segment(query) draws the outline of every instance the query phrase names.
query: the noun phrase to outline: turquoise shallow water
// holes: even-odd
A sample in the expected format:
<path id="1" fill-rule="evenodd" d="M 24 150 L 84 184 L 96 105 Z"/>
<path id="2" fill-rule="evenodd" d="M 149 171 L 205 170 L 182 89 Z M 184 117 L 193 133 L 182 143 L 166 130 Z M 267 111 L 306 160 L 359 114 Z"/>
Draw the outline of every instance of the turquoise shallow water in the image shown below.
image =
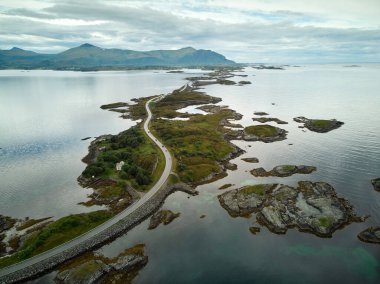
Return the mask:
<path id="1" fill-rule="evenodd" d="M 366 65 L 359 68 L 347 68 L 335 65 L 291 67 L 284 71 L 247 69 L 245 73 L 253 84 L 241 87 L 212 85 L 205 88 L 206 93 L 223 98 L 223 102 L 244 115 L 241 123 L 246 126 L 252 124 L 253 111 L 266 111 L 272 116 L 290 122 L 280 126 L 289 131 L 287 140 L 270 144 L 235 142 L 248 153 L 232 161 L 238 165 L 238 171 L 229 171 L 226 178 L 198 188 L 201 195 L 189 198 L 184 193 L 175 193 L 168 198 L 163 207 L 182 213 L 180 217 L 167 226 L 161 226 L 150 232 L 147 221 L 98 251 L 110 257 L 137 243 L 145 243 L 149 262 L 136 279 L 136 283 L 378 283 L 380 279 L 380 246 L 362 243 L 356 237 L 359 232 L 370 225 L 380 225 L 380 194 L 374 191 L 370 183 L 371 179 L 380 176 L 380 117 L 378 113 L 380 105 L 380 65 Z M 5 150 L 0 157 L 0 179 L 7 181 L 0 188 L 5 200 L 1 198 L 0 213 L 12 212 L 24 216 L 31 212 L 36 215 L 52 214 L 56 216 L 72 211 L 77 212 L 84 209 L 74 204 L 86 195 L 76 184 L 75 179 L 83 168 L 80 159 L 86 152 L 88 143 L 79 139 L 110 132 L 115 133 L 132 124 L 98 108 L 100 104 L 169 91 L 184 84 L 182 80 L 187 74 L 171 74 L 147 72 L 128 72 L 76 73 L 64 74 L 48 71 L 43 79 L 23 74 L 6 79 L 0 94 L 0 134 L 0 143 Z M 347 198 L 355 207 L 360 215 L 371 214 L 366 223 L 356 223 L 337 231 L 330 240 L 291 230 L 285 235 L 276 235 L 263 228 L 259 234 L 254 236 L 247 229 L 255 223 L 255 218 L 231 218 L 218 202 L 219 187 L 226 183 L 233 183 L 235 188 L 248 184 L 276 182 L 294 185 L 301 180 L 325 181 L 333 185 L 340 196 Z M 318 170 L 309 176 L 297 175 L 285 178 L 254 178 L 247 171 L 260 166 L 269 169 L 278 164 L 304 164 L 316 166 Z M 301 115 L 311 118 L 335 118 L 346 123 L 340 129 L 324 134 L 302 131 L 291 118 Z M 51 192 L 51 198 L 61 191 L 63 203 L 58 205 L 39 201 L 41 191 L 45 194 Z M 260 164 L 251 164 L 240 161 L 244 157 L 259 157 Z M 39 206 L 22 207 L 25 195 Z M 40 283 L 51 282 L 54 272 L 35 281 Z M 60 174 L 58 181 L 50 178 L 57 170 Z M 18 174 L 20 167 L 27 173 L 21 179 Z M 37 123 L 49 113 L 50 120 Z M 39 99 L 27 98 L 31 94 L 39 94 Z M 63 190 L 64 186 L 54 186 L 68 183 L 68 191 Z M 35 125 L 33 134 L 24 134 Z"/>

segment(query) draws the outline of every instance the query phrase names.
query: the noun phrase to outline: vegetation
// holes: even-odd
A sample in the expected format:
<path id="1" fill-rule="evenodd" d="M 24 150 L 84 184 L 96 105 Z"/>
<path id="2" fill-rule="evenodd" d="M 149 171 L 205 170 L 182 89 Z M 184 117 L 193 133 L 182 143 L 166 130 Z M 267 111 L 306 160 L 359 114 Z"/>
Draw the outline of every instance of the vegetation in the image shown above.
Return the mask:
<path id="1" fill-rule="evenodd" d="M 328 128 L 334 123 L 330 120 L 310 120 L 310 123 L 312 127 L 319 128 Z"/>
<path id="2" fill-rule="evenodd" d="M 181 116 L 176 110 L 189 105 L 213 103 L 220 101 L 219 98 L 212 97 L 188 87 L 184 90 L 177 90 L 164 98 L 151 107 L 154 116 L 159 118 L 152 121 L 152 131 L 160 138 L 176 159 L 175 169 L 181 181 L 196 184 L 200 183 L 211 175 L 222 172 L 221 166 L 218 164 L 233 151 L 233 147 L 223 136 L 225 129 L 220 125 L 220 121 L 224 119 L 233 118 L 234 112 L 229 109 L 221 109 L 217 112 L 205 115 L 188 115 L 190 119 L 185 121 L 175 120 L 163 120 L 158 117 L 167 116 L 170 112 L 174 117 Z"/>
<path id="3" fill-rule="evenodd" d="M 70 240 L 82 234 L 99 225 L 111 217 L 112 213 L 110 211 L 103 210 L 94 212 L 72 215 L 66 216 L 48 225 L 41 230 L 31 235 L 24 243 L 20 250 L 9 257 L 0 258 L 0 268 L 1 268 L 26 259 Z"/>
<path id="4" fill-rule="evenodd" d="M 86 178 L 99 177 L 105 179 L 111 179 L 115 181 L 124 181 L 131 185 L 137 189 L 144 190 L 153 182 L 153 175 L 158 163 L 162 159 L 158 153 L 156 148 L 140 127 L 136 126 L 102 141 L 96 146 L 103 150 L 96 156 L 96 161 L 88 165 L 82 174 Z M 115 165 L 121 161 L 125 162 L 120 171 L 117 171 Z"/>
<path id="5" fill-rule="evenodd" d="M 16 228 L 17 231 L 20 231 L 30 227 L 34 225 L 42 222 L 47 220 L 51 218 L 52 217 L 46 217 L 48 218 L 34 219 L 29 219 L 27 220 L 21 225 Z"/>
<path id="6" fill-rule="evenodd" d="M 262 196 L 264 196 L 266 191 L 266 185 L 264 184 L 256 184 L 258 185 L 247 186 L 241 189 L 240 192 L 245 195 L 249 195 L 253 193 Z"/>
<path id="7" fill-rule="evenodd" d="M 269 125 L 252 125 L 254 126 L 249 126 L 244 129 L 244 130 L 247 134 L 254 135 L 260 137 L 273 137 L 277 135 L 278 135 L 278 131 L 276 127 Z"/>

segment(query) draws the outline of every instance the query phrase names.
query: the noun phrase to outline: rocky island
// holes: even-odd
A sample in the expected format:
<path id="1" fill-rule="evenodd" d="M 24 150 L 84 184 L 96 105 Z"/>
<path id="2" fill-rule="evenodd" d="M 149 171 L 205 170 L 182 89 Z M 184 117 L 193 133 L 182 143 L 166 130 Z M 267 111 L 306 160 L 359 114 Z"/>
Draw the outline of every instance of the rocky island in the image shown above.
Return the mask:
<path id="1" fill-rule="evenodd" d="M 232 217 L 247 216 L 256 212 L 256 219 L 261 225 L 265 226 L 271 231 L 278 234 L 282 234 L 286 233 L 288 229 L 295 228 L 302 232 L 308 232 L 321 237 L 331 237 L 334 232 L 353 222 L 362 222 L 365 218 L 356 215 L 351 204 L 346 200 L 337 196 L 333 187 L 327 183 L 321 182 L 300 181 L 297 188 L 280 184 L 263 184 L 248 186 L 238 189 L 228 191 L 218 196 L 221 205 Z"/>
<path id="2" fill-rule="evenodd" d="M 260 177 L 276 176 L 277 177 L 285 177 L 290 176 L 294 174 L 309 174 L 315 171 L 317 167 L 301 165 L 300 166 L 290 165 L 280 165 L 275 167 L 271 170 L 267 171 L 263 168 L 262 167 L 251 170 L 250 172 L 253 176 Z"/>
<path id="3" fill-rule="evenodd" d="M 305 117 L 301 116 L 293 119 L 295 122 L 299 123 L 303 123 L 304 127 L 305 127 L 311 131 L 321 133 L 325 133 L 338 128 L 342 126 L 344 123 L 335 119 L 328 120 L 322 119 L 309 119 Z"/>

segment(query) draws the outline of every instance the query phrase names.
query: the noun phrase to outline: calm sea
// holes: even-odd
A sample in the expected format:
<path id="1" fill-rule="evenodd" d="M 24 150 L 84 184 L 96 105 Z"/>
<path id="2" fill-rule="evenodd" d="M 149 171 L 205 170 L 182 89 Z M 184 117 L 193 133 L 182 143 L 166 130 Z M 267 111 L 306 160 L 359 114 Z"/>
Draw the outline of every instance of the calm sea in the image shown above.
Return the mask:
<path id="1" fill-rule="evenodd" d="M 356 237 L 359 232 L 371 225 L 380 225 L 380 193 L 373 191 L 370 180 L 380 176 L 380 65 L 364 65 L 355 68 L 338 65 L 318 65 L 313 66 L 289 67 L 285 70 L 256 70 L 247 68 L 242 74 L 248 74 L 247 78 L 237 77 L 233 80 L 250 80 L 253 85 L 239 86 L 208 85 L 205 90 L 208 94 L 222 98 L 224 103 L 244 115 L 241 122 L 244 126 L 251 125 L 254 111 L 264 111 L 290 123 L 279 126 L 289 131 L 287 140 L 268 144 L 257 142 L 235 142 L 248 153 L 231 161 L 239 166 L 237 171 L 229 171 L 227 178 L 196 188 L 201 192 L 198 196 L 189 198 L 184 193 L 175 193 L 168 198 L 163 207 L 182 214 L 168 226 L 161 226 L 151 232 L 147 230 L 148 220 L 100 250 L 104 255 L 113 256 L 138 243 L 145 243 L 149 262 L 136 279 L 134 283 L 380 283 L 380 246 L 360 242 Z M 0 195 L 0 213 L 20 217 L 60 216 L 87 210 L 76 203 L 86 199 L 88 192 L 77 185 L 76 178 L 85 166 L 80 160 L 86 153 L 90 140 L 80 141 L 83 137 L 118 132 L 135 123 L 118 118 L 116 113 L 99 110 L 101 104 L 118 101 L 128 101 L 132 98 L 165 93 L 184 84 L 183 78 L 190 74 L 169 74 L 150 71 L 81 73 L 45 71 L 0 71 Z M 359 215 L 372 215 L 365 223 L 352 224 L 335 233 L 332 239 L 323 239 L 291 229 L 286 235 L 275 235 L 263 227 L 258 235 L 252 235 L 248 229 L 256 223 L 254 218 L 231 218 L 219 204 L 217 197 L 221 185 L 232 182 L 236 188 L 249 184 L 275 182 L 294 185 L 301 180 L 325 181 L 334 186 L 339 195 L 348 199 L 355 207 Z M 303 164 L 315 166 L 319 169 L 311 175 L 297 175 L 285 178 L 255 178 L 248 173 L 254 167 L 270 168 L 282 164 Z M 292 119 L 297 116 L 328 119 L 335 118 L 345 123 L 341 128 L 325 134 L 302 131 Z M 260 164 L 249 164 L 240 160 L 245 157 L 259 157 Z M 52 281 L 54 272 L 35 281 L 42 283 Z"/>

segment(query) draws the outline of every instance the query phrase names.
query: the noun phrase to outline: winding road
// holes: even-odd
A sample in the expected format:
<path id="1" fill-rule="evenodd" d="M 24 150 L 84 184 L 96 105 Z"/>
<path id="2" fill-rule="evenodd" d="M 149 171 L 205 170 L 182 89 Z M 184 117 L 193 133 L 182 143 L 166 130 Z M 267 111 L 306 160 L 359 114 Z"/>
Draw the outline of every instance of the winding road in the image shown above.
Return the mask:
<path id="1" fill-rule="evenodd" d="M 162 151 L 165 157 L 165 168 L 160 178 L 149 191 L 136 202 L 121 212 L 105 222 L 93 229 L 69 241 L 51 249 L 35 256 L 0 270 L 0 278 L 12 273 L 23 269 L 47 259 L 63 252 L 78 245 L 91 238 L 92 238 L 106 230 L 135 211 L 152 198 L 155 193 L 157 193 L 160 188 L 164 186 L 171 172 L 172 166 L 172 158 L 169 152 L 166 148 L 149 130 L 149 125 L 152 115 L 149 105 L 151 102 L 159 100 L 163 96 L 153 98 L 146 102 L 145 107 L 148 115 L 143 126 L 144 130 L 149 137 Z"/>

